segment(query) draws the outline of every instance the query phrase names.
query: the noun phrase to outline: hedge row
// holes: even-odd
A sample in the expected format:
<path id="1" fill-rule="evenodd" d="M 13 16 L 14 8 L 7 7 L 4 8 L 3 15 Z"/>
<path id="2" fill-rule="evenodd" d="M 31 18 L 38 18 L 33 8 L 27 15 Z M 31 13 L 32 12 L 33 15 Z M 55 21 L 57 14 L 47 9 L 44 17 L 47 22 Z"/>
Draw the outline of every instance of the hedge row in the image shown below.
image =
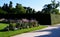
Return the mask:
<path id="1" fill-rule="evenodd" d="M 51 24 L 59 24 L 60 22 L 60 15 L 56 14 L 51 14 Z"/>

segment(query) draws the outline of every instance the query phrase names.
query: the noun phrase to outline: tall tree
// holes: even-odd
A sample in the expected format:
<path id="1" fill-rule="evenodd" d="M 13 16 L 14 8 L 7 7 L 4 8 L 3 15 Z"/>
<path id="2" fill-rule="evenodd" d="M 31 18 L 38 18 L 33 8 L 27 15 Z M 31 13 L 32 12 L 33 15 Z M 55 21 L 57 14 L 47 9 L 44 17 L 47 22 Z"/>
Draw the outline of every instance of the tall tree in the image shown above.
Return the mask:
<path id="1" fill-rule="evenodd" d="M 26 11 L 22 5 L 17 3 L 16 6 L 16 14 L 21 14 L 24 13 L 22 14 L 26 13 Z"/>
<path id="2" fill-rule="evenodd" d="M 32 14 L 32 8 L 29 8 L 29 14 Z"/>
<path id="3" fill-rule="evenodd" d="M 9 6 L 9 8 L 12 8 L 12 1 L 10 1 Z"/>
<path id="4" fill-rule="evenodd" d="M 33 9 L 29 7 L 26 7 L 26 13 L 31 14 L 33 13 Z"/>
<path id="5" fill-rule="evenodd" d="M 1 5 L 0 8 L 1 10 Z"/>
<path id="6" fill-rule="evenodd" d="M 45 7 L 42 9 L 43 14 L 44 13 L 48 13 L 46 14 L 52 13 L 56 13 L 54 10 L 58 10 L 57 11 L 57 14 L 59 10 L 55 9 L 59 7 L 59 2 L 57 3 L 56 4 L 55 0 L 54 0 L 50 2 L 53 2 L 51 3 L 43 6 Z"/>
<path id="7" fill-rule="evenodd" d="M 33 14 L 36 13 L 35 9 L 33 9 L 32 12 Z"/>
<path id="8" fill-rule="evenodd" d="M 3 3 L 5 4 L 2 6 L 2 10 L 6 11 L 8 14 L 9 9 L 8 8 L 8 4 Z"/>
<path id="9" fill-rule="evenodd" d="M 0 14 L 6 14 L 8 13 L 0 8 Z"/>

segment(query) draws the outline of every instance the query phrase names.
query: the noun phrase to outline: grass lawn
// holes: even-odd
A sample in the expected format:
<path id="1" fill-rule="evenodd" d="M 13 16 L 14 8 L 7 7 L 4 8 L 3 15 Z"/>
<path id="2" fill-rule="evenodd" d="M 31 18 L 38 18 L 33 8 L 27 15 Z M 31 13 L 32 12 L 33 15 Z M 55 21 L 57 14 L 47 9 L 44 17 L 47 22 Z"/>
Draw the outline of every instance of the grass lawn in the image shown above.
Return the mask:
<path id="1" fill-rule="evenodd" d="M 40 26 L 27 29 L 23 29 L 19 30 L 11 31 L 2 32 L 0 31 L 0 37 L 9 37 L 15 35 L 24 33 L 36 30 L 41 29 L 46 27 L 48 26 L 41 26 L 43 25 Z M 0 29 L 1 30 L 2 29 L 8 25 L 6 24 L 2 24 L 1 22 L 0 26 L 1 24 Z"/>
<path id="2" fill-rule="evenodd" d="M 8 27 L 8 24 L 2 23 L 0 23 L 0 30 L 4 29 L 7 25 Z"/>

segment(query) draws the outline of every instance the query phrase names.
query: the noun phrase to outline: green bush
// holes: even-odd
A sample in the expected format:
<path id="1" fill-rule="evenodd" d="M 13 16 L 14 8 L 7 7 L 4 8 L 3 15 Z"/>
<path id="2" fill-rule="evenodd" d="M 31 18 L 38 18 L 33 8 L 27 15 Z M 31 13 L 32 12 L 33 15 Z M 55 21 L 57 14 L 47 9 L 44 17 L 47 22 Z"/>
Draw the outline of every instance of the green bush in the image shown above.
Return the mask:
<path id="1" fill-rule="evenodd" d="M 28 24 L 29 23 L 23 22 L 22 25 L 23 30 L 25 28 L 27 28 Z"/>
<path id="2" fill-rule="evenodd" d="M 15 30 L 16 26 L 16 23 L 10 23 L 9 26 L 9 30 Z"/>
<path id="3" fill-rule="evenodd" d="M 16 28 L 20 29 L 20 23 L 16 23 Z"/>
<path id="4" fill-rule="evenodd" d="M 10 21 L 9 26 L 9 30 L 13 30 L 20 29 L 30 28 L 38 26 L 38 22 L 35 20 L 30 20 L 30 21 L 26 19 L 22 19 L 24 20 L 16 21 L 18 22 Z"/>
<path id="5" fill-rule="evenodd" d="M 32 27 L 34 27 L 38 26 L 38 22 L 35 20 L 31 20 L 30 22 Z"/>

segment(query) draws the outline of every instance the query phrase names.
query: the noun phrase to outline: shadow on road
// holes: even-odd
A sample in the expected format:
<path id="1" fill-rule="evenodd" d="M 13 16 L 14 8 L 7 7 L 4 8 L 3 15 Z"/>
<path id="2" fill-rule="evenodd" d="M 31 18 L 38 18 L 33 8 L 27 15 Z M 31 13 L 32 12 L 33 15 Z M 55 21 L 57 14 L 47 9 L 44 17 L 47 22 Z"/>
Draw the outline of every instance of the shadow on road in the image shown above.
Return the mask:
<path id="1" fill-rule="evenodd" d="M 45 31 L 50 32 L 52 33 L 47 35 L 43 35 L 35 36 L 36 37 L 60 37 L 60 28 L 55 28 L 53 29 L 44 30 L 40 31 L 35 31 L 38 32 L 44 32 Z"/>

